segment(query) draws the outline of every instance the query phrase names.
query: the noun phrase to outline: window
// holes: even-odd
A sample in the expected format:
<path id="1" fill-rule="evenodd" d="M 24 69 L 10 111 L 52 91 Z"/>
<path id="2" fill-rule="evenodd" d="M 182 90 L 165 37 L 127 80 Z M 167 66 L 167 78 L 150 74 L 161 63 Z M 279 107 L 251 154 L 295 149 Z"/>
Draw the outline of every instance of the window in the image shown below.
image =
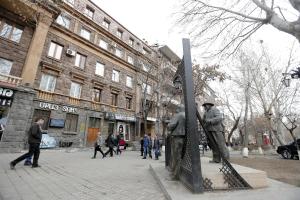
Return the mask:
<path id="1" fill-rule="evenodd" d="M 81 84 L 73 82 L 71 84 L 70 92 L 70 96 L 76 98 L 80 98 L 81 94 Z"/>
<path id="2" fill-rule="evenodd" d="M 150 68 L 150 66 L 148 64 L 142 63 L 142 67 L 145 72 L 149 72 Z"/>
<path id="3" fill-rule="evenodd" d="M 62 49 L 63 51 L 63 46 L 60 45 L 54 42 L 52 42 L 51 41 L 50 46 L 48 53 L 48 56 L 52 57 L 59 60 L 61 59 Z"/>
<path id="4" fill-rule="evenodd" d="M 112 75 L 112 81 L 119 82 L 119 71 L 113 70 Z"/>
<path id="5" fill-rule="evenodd" d="M 134 43 L 134 39 L 130 38 L 129 41 L 129 45 L 133 47 Z"/>
<path id="6" fill-rule="evenodd" d="M 83 55 L 79 53 L 76 53 L 75 60 L 75 66 L 79 67 L 79 68 L 83 69 L 85 68 L 86 56 Z"/>
<path id="7" fill-rule="evenodd" d="M 114 93 L 111 93 L 112 97 L 112 100 L 111 105 L 116 106 L 118 105 L 118 94 Z"/>
<path id="8" fill-rule="evenodd" d="M 122 39 L 123 31 L 122 31 L 118 29 L 116 35 L 117 33 L 117 37 L 121 39 Z"/>
<path id="9" fill-rule="evenodd" d="M 68 29 L 69 29 L 70 25 L 70 19 L 68 17 L 61 15 L 60 14 L 56 20 L 57 23 L 62 26 Z"/>
<path id="10" fill-rule="evenodd" d="M 3 74 L 9 75 L 13 64 L 14 63 L 10 61 L 3 58 L 0 58 L 0 73 Z"/>
<path id="11" fill-rule="evenodd" d="M 17 27 L 16 26 L 11 24 L 7 24 L 6 22 L 2 22 L 4 23 L 0 24 L 0 37 L 2 37 L 13 41 L 19 43 L 20 40 L 22 35 L 23 30 L 21 28 Z"/>
<path id="12" fill-rule="evenodd" d="M 74 114 L 67 113 L 66 115 L 65 126 L 65 131 L 76 132 L 77 130 L 78 119 L 78 115 Z"/>
<path id="13" fill-rule="evenodd" d="M 108 48 L 108 43 L 103 40 L 100 39 L 99 44 L 100 47 L 107 50 Z"/>
<path id="14" fill-rule="evenodd" d="M 133 64 L 133 58 L 130 56 L 128 56 L 128 63 Z"/>
<path id="15" fill-rule="evenodd" d="M 149 94 L 151 94 L 151 86 L 145 83 L 143 83 L 142 86 L 143 91 L 145 91 L 146 88 L 146 93 Z"/>
<path id="16" fill-rule="evenodd" d="M 102 90 L 97 88 L 94 88 L 93 97 L 93 101 L 96 102 L 101 102 L 101 96 Z"/>
<path id="17" fill-rule="evenodd" d="M 80 35 L 84 38 L 88 40 L 90 40 L 91 34 L 91 32 L 86 29 L 82 27 L 81 30 Z"/>
<path id="18" fill-rule="evenodd" d="M 106 27 L 104 28 L 109 29 L 110 23 L 108 20 L 104 19 L 104 21 L 102 23 L 103 27 Z"/>
<path id="19" fill-rule="evenodd" d="M 85 13 L 84 14 L 91 19 L 93 19 L 94 14 L 94 10 L 91 8 L 87 6 L 85 10 Z"/>
<path id="20" fill-rule="evenodd" d="M 121 59 L 122 55 L 122 51 L 121 50 L 116 48 L 116 53 L 115 51 L 116 56 L 120 57 Z"/>
<path id="21" fill-rule="evenodd" d="M 65 0 L 63 1 L 72 7 L 74 6 L 74 1 L 76 0 Z"/>
<path id="22" fill-rule="evenodd" d="M 56 77 L 53 76 L 48 74 L 42 74 L 40 85 L 39 89 L 40 88 L 42 90 L 50 92 L 54 92 L 55 87 L 56 83 Z"/>
<path id="23" fill-rule="evenodd" d="M 133 83 L 131 82 L 133 82 L 132 77 L 128 76 L 127 75 L 126 82 L 126 86 L 132 88 Z"/>
<path id="24" fill-rule="evenodd" d="M 95 74 L 97 75 L 104 76 L 104 65 L 102 63 L 98 62 L 96 64 Z"/>
<path id="25" fill-rule="evenodd" d="M 126 97 L 126 109 L 131 109 L 132 105 L 131 107 L 132 102 L 132 98 L 128 97 Z"/>

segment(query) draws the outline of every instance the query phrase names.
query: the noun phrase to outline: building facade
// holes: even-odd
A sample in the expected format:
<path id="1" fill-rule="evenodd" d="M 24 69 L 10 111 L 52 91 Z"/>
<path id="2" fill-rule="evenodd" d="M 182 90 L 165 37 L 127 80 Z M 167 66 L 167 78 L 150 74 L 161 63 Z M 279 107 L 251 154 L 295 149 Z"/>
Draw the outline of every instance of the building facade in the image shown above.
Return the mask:
<path id="1" fill-rule="evenodd" d="M 7 0 L 0 3 L 0 78 L 1 116 L 0 123 L 4 124 L 0 145 L 0 151 L 17 151 L 23 148 L 26 143 L 26 133 L 33 121 L 40 117 L 45 119 L 44 129 L 63 146 L 71 143 L 75 146 L 92 146 L 99 131 L 105 136 L 110 133 L 120 133 L 126 141 L 138 140 L 144 132 L 151 134 L 159 132 L 158 122 L 160 93 L 155 89 L 158 85 L 157 73 L 161 67 L 160 58 L 161 53 L 133 34 L 109 15 L 92 2 L 88 0 L 65 0 L 60 5 L 50 1 L 46 5 L 44 1 L 19 1 Z M 143 102 L 156 102 L 148 114 L 146 130 L 142 124 L 146 122 L 143 113 Z"/>

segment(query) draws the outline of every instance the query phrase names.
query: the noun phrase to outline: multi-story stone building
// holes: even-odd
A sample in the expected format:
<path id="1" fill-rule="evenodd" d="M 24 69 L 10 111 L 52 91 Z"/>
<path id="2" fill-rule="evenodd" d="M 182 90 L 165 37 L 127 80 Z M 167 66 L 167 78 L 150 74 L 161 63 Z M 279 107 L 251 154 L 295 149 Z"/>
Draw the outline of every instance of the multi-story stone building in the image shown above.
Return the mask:
<path id="1" fill-rule="evenodd" d="M 104 134 L 120 132 L 128 142 L 140 138 L 143 119 L 141 112 L 143 99 L 155 96 L 152 101 L 159 101 L 158 92 L 153 89 L 158 85 L 157 72 L 161 65 L 158 51 L 149 46 L 89 0 L 65 0 L 60 5 L 51 1 L 5 0 L 0 3 L 0 89 L 1 117 L 0 122 L 5 126 L 0 145 L 0 151 L 11 151 L 23 148 L 26 136 L 26 132 L 35 119 L 41 117 L 45 119 L 44 129 L 62 145 L 71 141 L 74 145 L 92 145 L 96 138 L 97 133 L 102 132 Z M 147 129 L 142 131 L 152 134 L 156 132 L 155 125 L 159 120 L 157 120 L 158 109 L 152 109 L 147 118 Z"/>

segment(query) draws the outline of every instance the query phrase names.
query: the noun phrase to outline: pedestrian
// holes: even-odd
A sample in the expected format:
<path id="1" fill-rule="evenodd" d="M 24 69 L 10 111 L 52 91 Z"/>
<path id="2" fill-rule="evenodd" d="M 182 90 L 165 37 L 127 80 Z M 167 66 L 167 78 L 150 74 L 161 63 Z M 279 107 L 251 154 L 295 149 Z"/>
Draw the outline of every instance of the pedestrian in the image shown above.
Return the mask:
<path id="1" fill-rule="evenodd" d="M 140 142 L 141 147 L 140 152 L 141 152 L 141 156 L 143 156 L 144 149 L 143 151 L 144 142 L 143 137 L 141 137 Z"/>
<path id="2" fill-rule="evenodd" d="M 105 155 L 102 150 L 101 147 L 103 144 L 103 140 L 100 132 L 98 132 L 97 140 L 96 140 L 94 148 L 94 156 L 91 158 L 94 159 L 96 158 L 97 151 L 98 151 L 102 154 L 102 158 L 106 157 L 105 156 Z"/>
<path id="3" fill-rule="evenodd" d="M 26 158 L 24 164 L 24 166 L 31 166 L 32 165 L 31 158 L 32 160 L 32 156 L 30 156 Z"/>
<path id="4" fill-rule="evenodd" d="M 153 148 L 155 156 L 155 160 L 158 160 L 160 155 L 160 143 L 158 138 L 156 134 L 154 137 Z"/>
<path id="5" fill-rule="evenodd" d="M 110 157 L 113 157 L 113 153 L 114 149 L 113 150 L 114 144 L 114 140 L 113 135 L 114 134 L 110 133 L 107 138 L 105 142 L 106 142 L 107 147 L 109 148 L 105 154 L 105 156 L 109 153 L 110 153 Z"/>
<path id="6" fill-rule="evenodd" d="M 149 140 L 149 136 L 148 138 L 147 134 L 145 134 L 143 140 L 143 151 L 144 149 L 143 154 L 143 159 L 146 159 L 147 153 L 149 146 L 150 141 Z"/>
<path id="7" fill-rule="evenodd" d="M 121 138 L 121 137 L 119 133 L 118 133 L 116 137 L 116 148 L 117 146 L 116 153 L 118 156 L 119 152 L 121 156 L 120 143 L 119 145 Z"/>
<path id="8" fill-rule="evenodd" d="M 153 139 L 151 138 L 151 134 L 148 134 L 149 141 L 148 150 L 149 157 L 152 159 L 152 153 L 153 143 Z"/>
<path id="9" fill-rule="evenodd" d="M 10 167 L 11 169 L 15 169 L 15 165 L 25 159 L 33 155 L 33 159 L 32 168 L 40 167 L 40 165 L 38 165 L 38 161 L 40 152 L 40 145 L 42 137 L 42 131 L 41 126 L 43 125 L 44 121 L 42 118 L 37 118 L 37 119 L 34 124 L 30 127 L 28 134 L 29 151 L 11 162 L 10 163 Z"/>

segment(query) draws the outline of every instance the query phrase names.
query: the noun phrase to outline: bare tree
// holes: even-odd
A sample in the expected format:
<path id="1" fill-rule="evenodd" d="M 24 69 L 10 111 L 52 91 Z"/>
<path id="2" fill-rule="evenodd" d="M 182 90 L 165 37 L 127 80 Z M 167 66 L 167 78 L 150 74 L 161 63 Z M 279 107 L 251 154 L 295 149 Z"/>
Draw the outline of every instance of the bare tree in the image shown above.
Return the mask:
<path id="1" fill-rule="evenodd" d="M 300 19 L 299 15 L 300 11 L 300 0 L 290 0 L 288 2 L 269 0 L 225 0 L 221 1 L 203 0 L 183 0 L 182 6 L 182 10 L 179 12 L 178 21 L 190 35 L 194 40 L 194 45 L 207 45 L 207 47 L 211 47 L 213 43 L 217 43 L 220 47 L 217 51 L 209 52 L 210 57 L 221 53 L 232 54 L 252 35 L 263 26 L 268 24 L 281 31 L 293 36 L 300 42 Z M 290 20 L 289 18 L 294 18 Z"/>

